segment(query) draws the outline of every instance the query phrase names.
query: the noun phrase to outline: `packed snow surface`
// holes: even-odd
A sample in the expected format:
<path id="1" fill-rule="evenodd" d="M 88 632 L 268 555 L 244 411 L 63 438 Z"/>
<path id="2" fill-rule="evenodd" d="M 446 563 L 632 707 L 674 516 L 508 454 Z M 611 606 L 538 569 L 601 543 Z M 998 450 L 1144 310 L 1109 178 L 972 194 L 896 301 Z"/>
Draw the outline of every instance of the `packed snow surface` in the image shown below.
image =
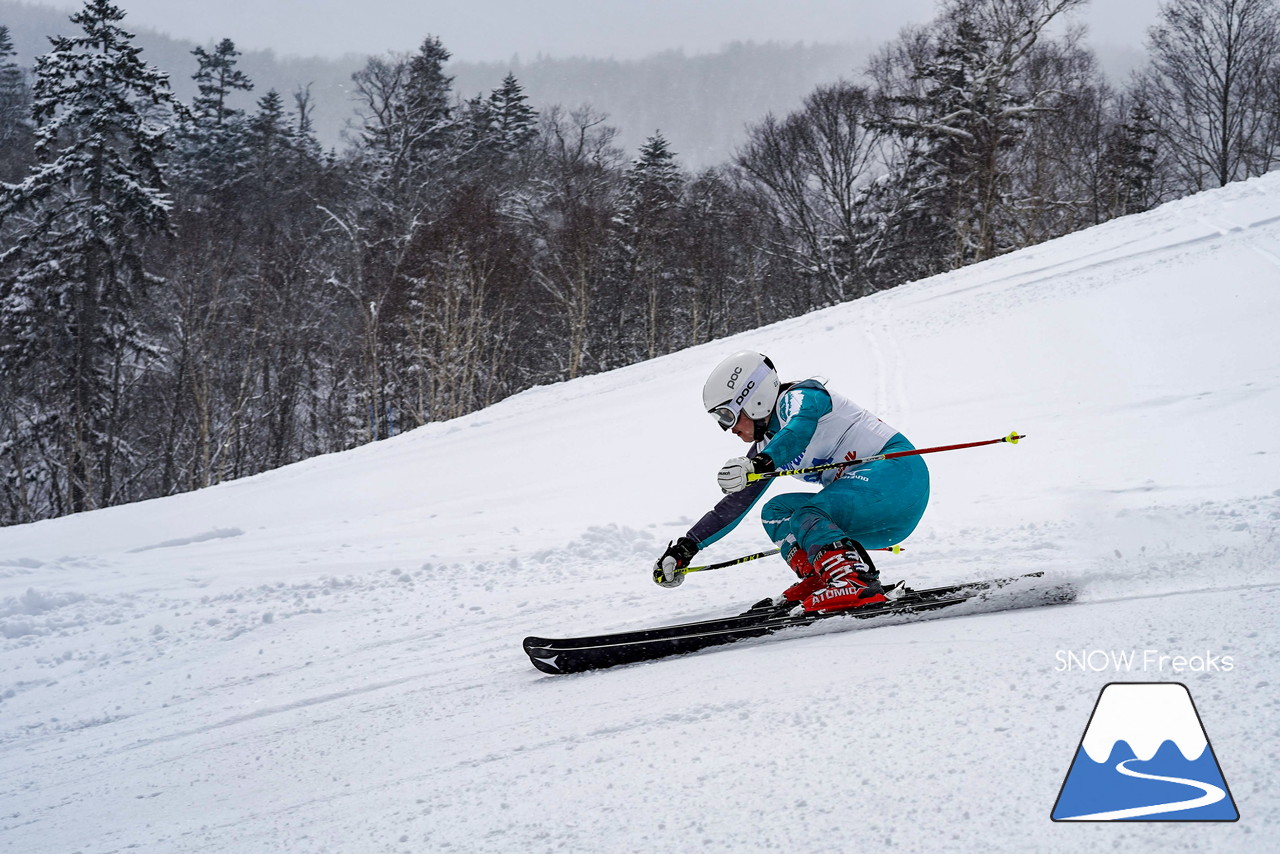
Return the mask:
<path id="1" fill-rule="evenodd" d="M 475 414 L 204 491 L 0 531 L 0 850 L 16 852 L 857 851 L 1280 851 L 1280 572 L 1280 174 L 1271 174 L 951 273 L 607 374 L 528 391 Z M 1025 442 L 930 456 L 934 501 L 903 554 L 879 559 L 884 574 L 919 586 L 1038 570 L 1083 586 L 1075 605 L 770 637 L 673 659 L 574 676 L 540 675 L 520 650 L 523 636 L 599 633 L 730 613 L 787 585 L 788 569 L 776 558 L 694 575 L 675 591 L 652 584 L 652 561 L 718 498 L 715 470 L 744 447 L 699 410 L 702 379 L 725 354 L 748 346 L 770 354 L 786 380 L 818 375 L 901 430 L 919 447 L 1027 433 Z M 1130 680 L 1185 683 L 1241 813 L 1238 823 L 1052 824 L 1049 815 L 1103 685 Z M 770 546 L 751 517 L 698 559 L 710 563 Z"/>

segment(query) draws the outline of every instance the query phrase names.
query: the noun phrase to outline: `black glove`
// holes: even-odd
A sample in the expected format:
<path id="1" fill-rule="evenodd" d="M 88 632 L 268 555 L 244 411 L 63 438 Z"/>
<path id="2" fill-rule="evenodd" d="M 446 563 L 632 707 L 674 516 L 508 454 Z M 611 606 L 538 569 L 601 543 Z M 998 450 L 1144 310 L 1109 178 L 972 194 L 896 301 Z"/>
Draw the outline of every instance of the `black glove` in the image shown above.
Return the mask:
<path id="1" fill-rule="evenodd" d="M 698 545 L 691 539 L 687 537 L 681 537 L 669 544 L 666 550 L 655 564 L 653 573 L 654 581 L 664 587 L 673 588 L 679 586 L 684 581 L 684 573 L 676 571 L 688 566 L 691 560 L 698 551 Z"/>

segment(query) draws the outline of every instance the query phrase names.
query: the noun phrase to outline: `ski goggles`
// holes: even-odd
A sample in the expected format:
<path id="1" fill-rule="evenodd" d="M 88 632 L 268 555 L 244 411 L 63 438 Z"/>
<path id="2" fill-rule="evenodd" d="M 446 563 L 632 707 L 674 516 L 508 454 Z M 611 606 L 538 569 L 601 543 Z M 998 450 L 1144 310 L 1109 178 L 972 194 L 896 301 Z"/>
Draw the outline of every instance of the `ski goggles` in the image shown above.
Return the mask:
<path id="1" fill-rule="evenodd" d="M 721 428 L 726 431 L 732 428 L 737 420 L 739 410 L 734 408 L 729 404 L 723 404 L 708 411 L 714 417 Z"/>

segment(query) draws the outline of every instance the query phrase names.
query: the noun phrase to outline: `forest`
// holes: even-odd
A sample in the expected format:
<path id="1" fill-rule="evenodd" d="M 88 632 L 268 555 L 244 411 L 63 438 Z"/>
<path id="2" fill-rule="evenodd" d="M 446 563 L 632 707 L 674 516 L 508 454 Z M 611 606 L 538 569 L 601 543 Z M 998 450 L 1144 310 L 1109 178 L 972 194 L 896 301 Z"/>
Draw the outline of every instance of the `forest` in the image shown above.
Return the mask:
<path id="1" fill-rule="evenodd" d="M 623 366 L 990 258 L 1187 195 L 1267 172 L 1280 161 L 1280 11 L 1275 0 L 1168 0 L 1149 33 L 1144 66 L 1122 85 L 1108 82 L 1068 14 L 1087 0 L 940 0 L 935 17 L 879 47 L 858 78 L 819 85 L 787 112 L 760 116 L 728 163 L 690 172 L 659 130 L 629 157 L 607 115 L 591 106 L 533 108 L 513 73 L 488 95 L 462 97 L 447 72 L 449 48 L 428 34 L 415 52 L 371 57 L 353 76 L 355 131 L 342 151 L 317 142 L 309 90 L 256 92 L 229 38 L 196 49 L 195 97 L 185 104 L 172 94 L 168 73 L 149 64 L 111 0 L 90 0 L 70 19 L 77 26 L 26 69 L 0 20 L 0 524 L 17 524 L 205 487 L 465 414 L 525 389 Z M 257 99 L 249 110 L 234 106 L 247 91 Z"/>

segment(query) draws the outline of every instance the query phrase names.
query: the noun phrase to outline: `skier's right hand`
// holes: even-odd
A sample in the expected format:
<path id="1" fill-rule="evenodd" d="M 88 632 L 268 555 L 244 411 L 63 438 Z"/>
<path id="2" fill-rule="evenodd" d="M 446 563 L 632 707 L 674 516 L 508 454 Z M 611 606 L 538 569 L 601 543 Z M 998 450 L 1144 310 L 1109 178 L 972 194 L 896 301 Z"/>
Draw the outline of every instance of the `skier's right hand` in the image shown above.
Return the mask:
<path id="1" fill-rule="evenodd" d="M 655 582 L 661 586 L 673 589 L 683 583 L 685 574 L 678 571 L 688 566 L 691 560 L 698 550 L 697 544 L 691 539 L 687 537 L 682 537 L 668 544 L 667 549 L 654 565 L 653 577 Z"/>
<path id="2" fill-rule="evenodd" d="M 739 492 L 746 488 L 750 482 L 750 475 L 775 471 L 775 466 L 771 458 L 767 454 L 761 453 L 753 457 L 738 457 L 728 460 L 720 470 L 717 478 L 719 486 L 726 495 Z"/>

